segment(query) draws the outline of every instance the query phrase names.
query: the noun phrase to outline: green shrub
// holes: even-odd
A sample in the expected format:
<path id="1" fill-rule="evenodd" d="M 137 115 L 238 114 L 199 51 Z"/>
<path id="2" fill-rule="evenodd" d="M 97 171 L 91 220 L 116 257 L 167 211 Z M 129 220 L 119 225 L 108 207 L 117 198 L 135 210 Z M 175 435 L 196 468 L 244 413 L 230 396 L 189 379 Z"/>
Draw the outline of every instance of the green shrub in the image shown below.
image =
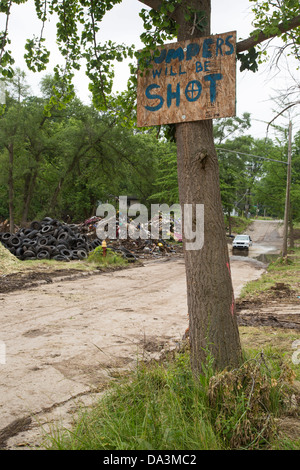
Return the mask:
<path id="1" fill-rule="evenodd" d="M 91 252 L 89 254 L 87 261 L 98 265 L 103 265 L 107 264 L 112 265 L 121 265 L 121 266 L 125 265 L 129 262 L 128 261 L 118 254 L 113 251 L 112 249 L 108 248 L 106 248 L 106 256 L 103 256 L 103 250 L 102 246 L 98 246 Z"/>

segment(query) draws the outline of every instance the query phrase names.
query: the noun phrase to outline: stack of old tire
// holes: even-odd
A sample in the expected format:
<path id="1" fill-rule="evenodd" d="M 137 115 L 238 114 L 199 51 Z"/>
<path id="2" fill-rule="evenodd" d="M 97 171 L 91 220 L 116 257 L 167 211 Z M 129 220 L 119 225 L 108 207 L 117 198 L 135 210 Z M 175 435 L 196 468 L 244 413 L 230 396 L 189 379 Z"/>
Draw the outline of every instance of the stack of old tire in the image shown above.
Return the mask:
<path id="1" fill-rule="evenodd" d="M 46 217 L 41 221 L 33 221 L 28 228 L 21 228 L 15 234 L 7 233 L 0 233 L 0 241 L 8 250 L 20 260 L 45 259 L 53 259 L 59 261 L 82 260 L 87 258 L 89 252 L 94 250 L 101 242 L 98 238 L 90 242 L 85 234 L 81 234 L 77 226 L 73 224 L 66 224 L 50 217 Z"/>

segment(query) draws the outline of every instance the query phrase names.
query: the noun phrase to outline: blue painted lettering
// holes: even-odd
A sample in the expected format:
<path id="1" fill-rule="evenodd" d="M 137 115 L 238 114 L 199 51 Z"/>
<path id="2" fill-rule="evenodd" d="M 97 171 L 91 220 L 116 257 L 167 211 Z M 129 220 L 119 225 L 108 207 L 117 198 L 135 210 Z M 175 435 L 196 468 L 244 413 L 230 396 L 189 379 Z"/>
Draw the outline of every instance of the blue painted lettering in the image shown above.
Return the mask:
<path id="1" fill-rule="evenodd" d="M 197 61 L 195 65 L 195 70 L 198 74 L 198 72 L 206 71 L 204 72 L 209 72 L 210 61 L 205 61 L 204 64 L 204 68 L 202 64 L 202 63 Z"/>
<path id="2" fill-rule="evenodd" d="M 222 79 L 223 75 L 219 73 L 215 74 L 211 74 L 206 76 L 204 76 L 204 80 L 210 82 L 210 99 L 211 103 L 214 103 L 216 99 L 216 81 Z"/>
<path id="3" fill-rule="evenodd" d="M 198 62 L 198 60 L 195 65 L 196 67 L 195 66 L 195 70 L 198 74 L 198 72 L 202 72 L 203 71 L 203 67 L 201 63 L 202 62 Z"/>
<path id="4" fill-rule="evenodd" d="M 228 35 L 230 36 L 227 36 L 225 40 L 225 44 L 229 47 L 229 51 L 226 51 L 225 54 L 228 55 L 232 55 L 234 51 L 234 47 L 232 43 L 230 43 L 230 38 L 234 37 L 232 35 Z"/>
<path id="5" fill-rule="evenodd" d="M 153 78 L 155 79 L 157 76 L 159 79 L 162 71 L 162 69 L 157 70 L 156 68 L 156 70 L 152 70 Z"/>
<path id="6" fill-rule="evenodd" d="M 180 83 L 178 83 L 176 87 L 176 92 L 172 92 L 172 85 L 170 84 L 168 84 L 167 91 L 167 105 L 169 109 L 170 107 L 173 99 L 176 99 L 176 106 L 178 107 L 180 104 Z"/>
<path id="7" fill-rule="evenodd" d="M 197 100 L 200 96 L 202 91 L 202 87 L 201 83 L 197 80 L 191 80 L 187 85 L 185 89 L 185 94 L 186 98 L 189 102 L 193 102 Z"/>
<path id="8" fill-rule="evenodd" d="M 182 71 L 181 66 L 180 64 L 179 69 L 179 75 L 187 74 L 186 73 L 186 71 Z"/>
<path id="9" fill-rule="evenodd" d="M 216 56 L 218 56 L 220 51 L 220 55 L 223 55 L 222 46 L 224 43 L 224 42 L 223 38 L 218 37 L 217 39 L 216 46 Z"/>
<path id="10" fill-rule="evenodd" d="M 192 59 L 192 57 L 194 57 L 199 53 L 200 49 L 200 48 L 199 44 L 195 43 L 192 43 L 187 46 L 186 56 L 186 60 L 188 61 Z"/>
<path id="11" fill-rule="evenodd" d="M 175 50 L 176 49 L 169 49 L 166 59 L 166 63 L 170 63 L 171 61 L 172 60 L 179 59 L 177 60 L 182 61 L 184 58 L 184 52 L 182 48 L 180 46 L 179 48 Z"/>
<path id="12" fill-rule="evenodd" d="M 202 54 L 203 58 L 211 58 L 212 56 L 212 52 L 210 48 L 214 41 L 212 38 L 208 38 L 204 40 L 203 45 L 203 49 Z"/>
<path id="13" fill-rule="evenodd" d="M 200 55 L 200 51 L 201 47 L 198 43 L 189 43 L 185 50 L 181 47 L 175 48 L 156 50 L 154 54 L 153 59 L 154 63 L 159 64 L 165 63 L 170 64 L 173 60 L 177 60 L 180 62 L 184 60 L 189 61 L 198 55 Z M 228 35 L 225 40 L 221 37 L 209 37 L 204 39 L 202 47 L 201 55 L 204 59 L 208 59 L 212 58 L 214 51 L 216 56 L 223 56 L 225 51 L 225 55 L 232 55 L 234 52 L 234 46 L 231 41 L 234 35 Z M 226 51 L 225 46 L 228 46 Z"/>
<path id="14" fill-rule="evenodd" d="M 157 56 L 154 55 L 154 59 L 153 57 L 155 63 L 158 64 L 162 63 L 165 60 L 166 56 L 166 49 L 163 49 L 159 52 L 161 53 Z M 157 52 L 156 50 L 155 54 Z"/>
<path id="15" fill-rule="evenodd" d="M 155 99 L 159 99 L 159 104 L 155 106 L 145 106 L 145 110 L 146 109 L 149 111 L 158 111 L 163 106 L 164 100 L 160 95 L 154 94 L 150 94 L 151 90 L 155 89 L 160 88 L 160 86 L 156 84 L 151 84 L 153 85 L 150 85 L 146 88 L 145 93 L 146 97 L 151 100 Z"/>

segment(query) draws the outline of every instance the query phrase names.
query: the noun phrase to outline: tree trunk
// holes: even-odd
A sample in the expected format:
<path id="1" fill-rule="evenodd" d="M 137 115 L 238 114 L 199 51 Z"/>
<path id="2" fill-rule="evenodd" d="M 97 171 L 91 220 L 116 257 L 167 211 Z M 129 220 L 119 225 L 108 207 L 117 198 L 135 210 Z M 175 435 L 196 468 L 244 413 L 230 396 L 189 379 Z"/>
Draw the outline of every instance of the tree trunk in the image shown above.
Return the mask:
<path id="1" fill-rule="evenodd" d="M 283 240 L 282 257 L 287 256 L 288 246 L 287 242 L 288 236 L 288 226 L 290 210 L 290 197 L 291 175 L 291 169 L 292 147 L 292 124 L 290 120 L 289 124 L 289 128 L 288 149 L 288 157 L 287 174 L 286 193 L 285 206 L 284 219 L 284 227 Z"/>
<path id="2" fill-rule="evenodd" d="M 228 212 L 228 226 L 229 236 L 231 236 L 232 230 L 231 215 L 231 211 L 229 207 Z"/>
<path id="3" fill-rule="evenodd" d="M 290 205 L 289 223 L 289 246 L 290 248 L 294 248 L 295 245 L 294 240 L 294 229 L 293 220 L 292 213 L 293 215 L 292 205 Z"/>
<path id="4" fill-rule="evenodd" d="M 49 206 L 49 213 L 51 214 L 55 211 L 55 207 L 57 203 L 58 197 L 67 176 L 68 175 L 70 175 L 79 161 L 82 155 L 78 152 L 73 156 L 72 160 L 65 173 L 61 176 L 53 193 Z"/>
<path id="5" fill-rule="evenodd" d="M 13 172 L 13 168 L 14 152 L 13 143 L 12 143 L 8 145 L 9 161 L 8 185 L 9 189 L 9 212 L 10 228 L 10 232 L 14 234 L 14 189 Z"/>
<path id="6" fill-rule="evenodd" d="M 29 178 L 26 182 L 24 190 L 23 205 L 22 212 L 21 225 L 22 227 L 26 226 L 27 223 L 29 210 L 30 206 L 33 196 L 36 182 L 38 173 L 38 170 L 36 170 L 32 173 L 31 173 Z"/>
<path id="7" fill-rule="evenodd" d="M 218 160 L 214 145 L 212 120 L 181 123 L 176 125 L 179 195 L 181 204 L 204 204 L 204 244 L 202 248 L 197 250 L 185 250 L 185 257 L 187 284 L 187 298 L 190 327 L 191 361 L 193 370 L 196 375 L 202 372 L 202 366 L 206 361 L 209 355 L 214 358 L 214 367 L 220 369 L 239 366 L 241 358 L 241 349 L 234 304 L 234 299 L 224 221 L 220 191 Z M 201 34 L 195 29 L 194 36 L 206 36 L 210 34 L 210 0 L 196 1 L 183 2 L 181 9 L 187 4 L 198 10 L 205 11 L 208 17 L 207 26 Z M 178 36 L 179 41 L 191 39 L 191 24 L 186 24 L 183 13 Z M 186 241 L 184 237 L 184 245 L 186 248 Z"/>

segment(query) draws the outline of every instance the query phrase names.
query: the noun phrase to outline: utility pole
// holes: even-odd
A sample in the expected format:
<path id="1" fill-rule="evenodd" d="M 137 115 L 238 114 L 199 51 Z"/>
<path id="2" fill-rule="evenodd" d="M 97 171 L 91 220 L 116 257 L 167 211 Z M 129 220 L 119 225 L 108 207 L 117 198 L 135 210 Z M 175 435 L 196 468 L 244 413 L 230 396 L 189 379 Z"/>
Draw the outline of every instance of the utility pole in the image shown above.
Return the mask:
<path id="1" fill-rule="evenodd" d="M 288 152 L 288 163 L 287 174 L 286 197 L 285 206 L 284 223 L 283 244 L 282 251 L 282 255 L 284 258 L 287 254 L 287 247 L 288 231 L 288 227 L 290 207 L 290 196 L 291 174 L 291 160 L 292 132 L 292 123 L 290 120 L 289 125 L 289 129 Z"/>

